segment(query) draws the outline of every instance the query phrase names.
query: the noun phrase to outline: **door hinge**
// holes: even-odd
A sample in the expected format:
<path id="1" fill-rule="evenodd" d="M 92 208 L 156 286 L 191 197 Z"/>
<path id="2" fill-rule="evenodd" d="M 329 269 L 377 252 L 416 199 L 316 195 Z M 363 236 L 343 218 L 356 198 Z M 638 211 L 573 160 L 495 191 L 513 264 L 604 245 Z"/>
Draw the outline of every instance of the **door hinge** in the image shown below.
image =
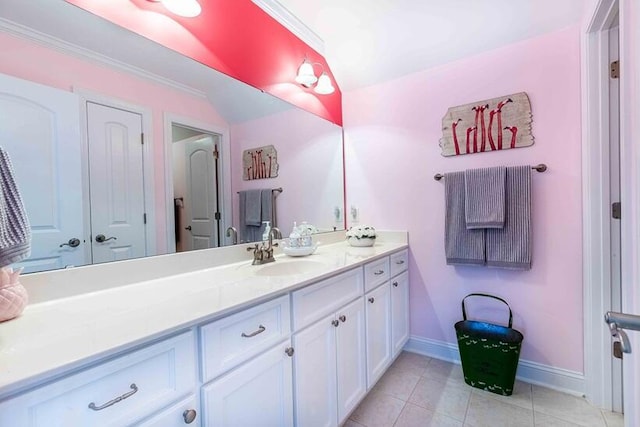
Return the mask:
<path id="1" fill-rule="evenodd" d="M 143 215 L 143 223 L 146 224 L 147 224 L 147 216 L 145 212 Z"/>
<path id="2" fill-rule="evenodd" d="M 217 145 L 214 149 L 213 154 L 214 159 L 217 160 L 219 159 L 219 151 L 217 149 Z"/>
<path id="3" fill-rule="evenodd" d="M 619 77 L 619 61 L 612 61 L 610 65 L 610 77 L 614 79 L 618 79 Z"/>
<path id="4" fill-rule="evenodd" d="M 215 220 L 221 220 L 221 213 L 219 212 L 215 212 L 214 216 Z"/>
<path id="5" fill-rule="evenodd" d="M 144 133 L 141 133 L 141 144 L 144 145 Z"/>
<path id="6" fill-rule="evenodd" d="M 620 202 L 616 202 L 612 204 L 612 218 L 616 219 L 620 219 L 621 217 L 621 204 Z"/>

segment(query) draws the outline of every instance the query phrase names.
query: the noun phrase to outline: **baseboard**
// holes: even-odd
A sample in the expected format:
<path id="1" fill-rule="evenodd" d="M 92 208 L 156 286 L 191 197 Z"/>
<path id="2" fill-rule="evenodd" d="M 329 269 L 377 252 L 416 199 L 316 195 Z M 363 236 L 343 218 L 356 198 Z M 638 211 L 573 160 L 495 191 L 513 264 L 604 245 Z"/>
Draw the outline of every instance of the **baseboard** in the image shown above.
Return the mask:
<path id="1" fill-rule="evenodd" d="M 529 383 L 553 389 L 563 392 L 578 396 L 584 396 L 585 387 L 584 374 L 550 366 L 530 361 L 520 359 L 516 377 L 519 380 Z M 415 336 L 411 336 L 404 348 L 407 351 L 459 364 L 461 363 L 457 345 L 441 341 L 424 338 Z"/>

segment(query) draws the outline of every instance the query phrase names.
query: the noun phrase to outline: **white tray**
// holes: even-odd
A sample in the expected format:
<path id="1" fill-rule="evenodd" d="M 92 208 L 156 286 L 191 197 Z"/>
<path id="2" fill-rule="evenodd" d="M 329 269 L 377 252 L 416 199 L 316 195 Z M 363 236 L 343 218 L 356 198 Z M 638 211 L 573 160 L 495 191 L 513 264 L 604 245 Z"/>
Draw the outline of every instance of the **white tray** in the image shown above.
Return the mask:
<path id="1" fill-rule="evenodd" d="M 317 243 L 312 246 L 300 247 L 290 247 L 284 246 L 283 251 L 286 255 L 295 257 L 306 256 L 313 254 L 317 248 Z"/>

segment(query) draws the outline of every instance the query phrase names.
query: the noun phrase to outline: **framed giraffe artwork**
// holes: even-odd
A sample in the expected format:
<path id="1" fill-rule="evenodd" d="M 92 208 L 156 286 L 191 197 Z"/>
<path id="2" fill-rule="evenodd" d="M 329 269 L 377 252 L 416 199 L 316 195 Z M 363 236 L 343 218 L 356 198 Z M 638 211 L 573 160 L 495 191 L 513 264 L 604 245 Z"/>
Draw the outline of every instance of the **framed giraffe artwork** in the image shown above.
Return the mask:
<path id="1" fill-rule="evenodd" d="M 442 125 L 443 135 L 440 140 L 441 154 L 445 156 L 452 156 L 502 150 L 530 146 L 535 142 L 532 133 L 532 116 L 530 102 L 526 93 L 522 92 L 449 108 L 443 119 Z"/>
<path id="2" fill-rule="evenodd" d="M 278 176 L 279 165 L 277 161 L 277 151 L 273 145 L 244 150 L 242 158 L 243 160 L 243 181 L 269 178 L 274 178 Z"/>

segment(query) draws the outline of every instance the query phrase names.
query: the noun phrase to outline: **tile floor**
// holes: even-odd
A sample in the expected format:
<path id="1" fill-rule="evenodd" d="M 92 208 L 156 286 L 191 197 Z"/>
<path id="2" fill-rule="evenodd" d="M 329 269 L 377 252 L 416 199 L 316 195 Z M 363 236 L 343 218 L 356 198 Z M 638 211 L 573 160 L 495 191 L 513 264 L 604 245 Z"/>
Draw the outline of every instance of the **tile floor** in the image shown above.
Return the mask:
<path id="1" fill-rule="evenodd" d="M 517 381 L 513 396 L 501 396 L 470 387 L 464 382 L 461 366 L 404 351 L 350 417 L 343 427 L 425 427 L 430 426 L 457 427 L 509 427 L 530 426 L 559 427 L 569 426 L 622 427 L 624 423 L 621 415 L 598 409 L 588 404 L 584 399 L 541 387 Z"/>

